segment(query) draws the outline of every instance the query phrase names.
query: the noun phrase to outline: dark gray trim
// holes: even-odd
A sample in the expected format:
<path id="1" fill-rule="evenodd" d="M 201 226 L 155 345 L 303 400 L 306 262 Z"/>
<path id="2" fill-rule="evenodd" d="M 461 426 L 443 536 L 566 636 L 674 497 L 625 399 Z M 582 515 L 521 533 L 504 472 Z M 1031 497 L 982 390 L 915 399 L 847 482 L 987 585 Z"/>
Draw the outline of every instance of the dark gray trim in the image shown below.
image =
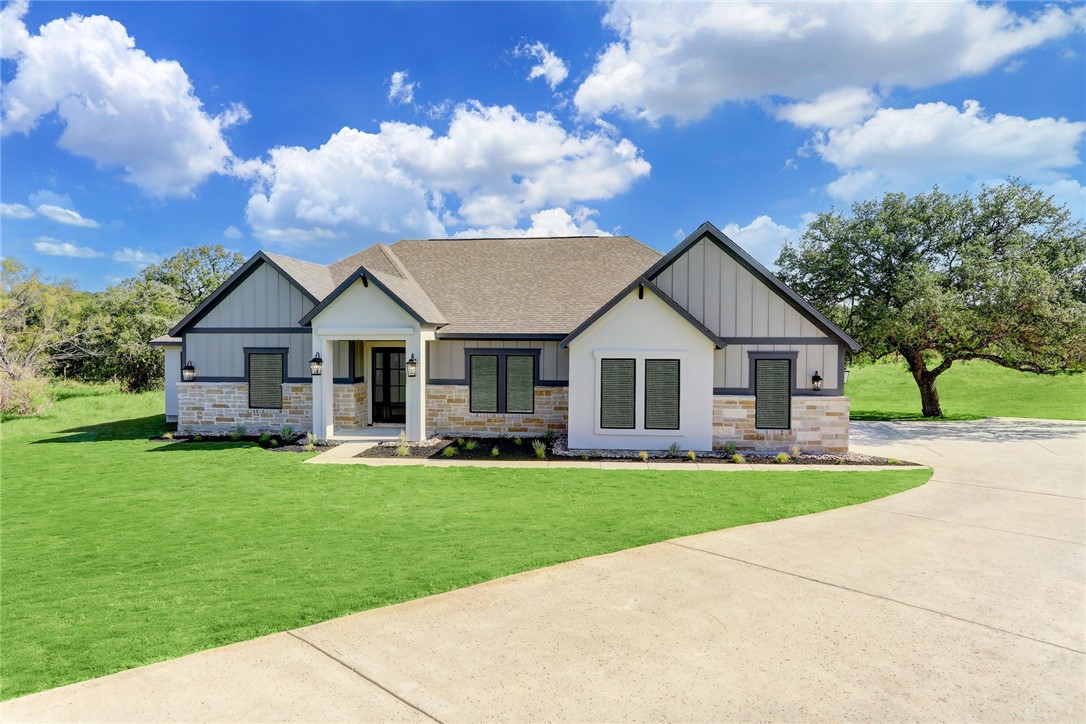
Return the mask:
<path id="1" fill-rule="evenodd" d="M 220 297 L 226 295 L 252 274 L 261 262 L 269 265 L 278 273 L 285 278 L 313 303 L 317 304 L 319 300 L 266 255 L 263 251 L 258 251 L 173 328 L 168 332 L 172 336 L 179 336 L 189 326 L 196 323 L 208 313 L 217 304 Z"/>
<path id="2" fill-rule="evenodd" d="M 190 382 L 235 382 L 248 383 L 247 377 L 213 376 L 197 376 Z"/>
<path id="3" fill-rule="evenodd" d="M 714 345 L 716 349 L 722 349 L 725 345 L 724 340 L 710 330 L 681 306 L 645 277 L 639 277 L 599 309 L 559 343 L 559 347 L 566 348 L 573 340 L 632 292 L 634 288 L 647 287 L 660 299 L 698 331 L 708 338 Z"/>
<path id="4" fill-rule="evenodd" d="M 160 341 L 162 342 L 151 340 L 153 341 L 148 342 L 149 346 L 154 347 L 164 348 L 169 347 L 182 347 L 183 343 L 179 338 L 178 341 Z"/>
<path id="5" fill-rule="evenodd" d="M 445 382 L 443 384 L 466 384 L 469 388 L 469 413 L 474 414 L 528 415 L 535 414 L 535 405 L 533 393 L 533 412 L 506 412 L 506 381 L 505 358 L 509 356 L 533 356 L 533 388 L 540 386 L 539 376 L 541 367 L 541 360 L 542 348 L 464 348 L 465 362 L 464 367 L 466 379 L 462 383 L 457 381 Z M 470 359 L 472 355 L 493 356 L 498 357 L 497 368 L 497 383 L 498 387 L 497 404 L 497 410 L 493 412 L 478 412 L 471 409 L 470 378 Z"/>
<path id="6" fill-rule="evenodd" d="M 805 337 L 730 337 L 723 340 L 729 345 L 743 345 L 764 344 L 781 345 L 779 344 L 810 346 L 827 346 L 831 345 L 844 347 L 840 339 L 820 337 L 815 338 Z"/>
<path id="7" fill-rule="evenodd" d="M 436 378 L 436 379 L 427 379 L 426 384 L 431 385 L 446 385 L 469 386 L 469 379 Z M 535 384 L 538 387 L 569 387 L 569 380 L 548 380 L 538 379 Z"/>
<path id="8" fill-rule="evenodd" d="M 186 334 L 305 334 L 312 334 L 311 328 L 301 327 L 194 327 L 186 331 Z"/>
<path id="9" fill-rule="evenodd" d="M 566 333 L 462 333 L 444 334 L 437 332 L 435 336 L 437 341 L 470 340 L 508 340 L 531 341 L 558 341 L 567 337 Z"/>
<path id="10" fill-rule="evenodd" d="M 793 307 L 830 335 L 836 337 L 853 351 L 859 351 L 860 345 L 839 327 L 813 307 L 810 303 L 784 283 L 711 223 L 707 221 L 644 273 L 644 277 L 653 280 L 678 258 L 703 238 L 709 238 L 751 273 L 760 278 L 773 288 Z"/>
<path id="11" fill-rule="evenodd" d="M 755 395 L 754 378 L 754 358 L 786 358 L 794 360 L 796 364 L 794 369 L 790 394 L 795 397 L 806 397 L 839 396 L 843 394 L 843 388 L 840 383 L 843 379 L 843 372 L 845 356 L 844 346 L 840 346 L 838 357 L 838 374 L 839 386 L 832 388 L 824 388 L 818 393 L 806 386 L 802 387 L 797 387 L 795 373 L 798 368 L 798 351 L 748 350 L 748 387 L 742 388 L 713 387 L 713 395 L 728 395 L 751 396 Z"/>
<path id="12" fill-rule="evenodd" d="M 442 378 L 431 378 L 426 381 L 426 384 L 439 385 L 459 385 L 464 386 L 470 384 L 467 378 L 462 379 Z"/>
<path id="13" fill-rule="evenodd" d="M 350 275 L 324 299 L 299 320 L 299 325 L 310 326 L 313 319 L 357 280 L 361 278 L 365 287 L 370 281 L 412 317 L 422 325 L 432 324 L 385 285 L 362 265 Z"/>
<path id="14" fill-rule="evenodd" d="M 569 387 L 569 380 L 543 380 L 541 379 L 536 381 L 536 386 L 543 387 Z"/>
<path id="15" fill-rule="evenodd" d="M 735 388 L 713 387 L 713 396 L 729 395 L 734 396 L 753 396 L 753 391 L 749 388 Z"/>

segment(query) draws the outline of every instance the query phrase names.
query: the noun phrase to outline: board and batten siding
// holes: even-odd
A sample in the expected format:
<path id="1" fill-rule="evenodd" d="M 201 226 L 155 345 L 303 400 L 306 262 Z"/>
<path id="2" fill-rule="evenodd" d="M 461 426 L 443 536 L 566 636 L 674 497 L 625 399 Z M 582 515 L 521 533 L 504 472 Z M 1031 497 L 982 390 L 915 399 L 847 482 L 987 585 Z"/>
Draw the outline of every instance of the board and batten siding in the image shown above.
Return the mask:
<path id="1" fill-rule="evenodd" d="M 540 380 L 549 381 L 569 381 L 569 356 L 568 349 L 560 348 L 556 340 L 483 340 L 479 339 L 459 340 L 439 340 L 428 342 L 427 355 L 429 362 L 428 380 L 466 380 L 465 349 L 540 349 L 540 368 L 538 374 Z"/>
<path id="2" fill-rule="evenodd" d="M 714 353 L 714 388 L 745 389 L 750 388 L 748 351 L 795 351 L 799 353 L 795 369 L 794 386 L 799 389 L 809 388 L 812 372 L 819 371 L 827 390 L 840 387 L 838 376 L 840 341 L 825 332 L 733 257 L 710 239 L 701 239 L 653 279 L 656 285 L 709 329 L 724 339 L 765 338 L 766 343 L 750 344 L 731 343 Z M 811 339 L 809 344 L 802 343 L 774 344 L 773 339 Z"/>
<path id="3" fill-rule="evenodd" d="M 312 355 L 311 333 L 297 323 L 313 306 L 312 302 L 288 280 L 267 264 L 259 264 L 244 280 L 223 297 L 184 333 L 185 358 L 195 364 L 199 378 L 228 378 L 243 379 L 245 375 L 245 348 L 286 348 L 288 352 L 287 377 L 309 379 L 308 361 Z M 299 330 L 291 333 L 253 331 L 261 328 L 277 329 L 290 328 Z"/>

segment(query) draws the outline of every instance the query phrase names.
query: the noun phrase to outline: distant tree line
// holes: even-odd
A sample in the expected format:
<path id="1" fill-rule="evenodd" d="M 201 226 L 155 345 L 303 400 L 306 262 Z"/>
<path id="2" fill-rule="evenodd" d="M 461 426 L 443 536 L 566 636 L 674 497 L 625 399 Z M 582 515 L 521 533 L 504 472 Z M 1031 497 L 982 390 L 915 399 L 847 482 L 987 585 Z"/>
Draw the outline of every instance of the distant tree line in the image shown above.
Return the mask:
<path id="1" fill-rule="evenodd" d="M 0 261 L 0 415 L 36 414 L 49 404 L 47 381 L 58 378 L 97 382 L 114 381 L 127 391 L 143 391 L 162 386 L 164 375 L 163 351 L 149 346 L 148 341 L 165 333 L 241 265 L 245 257 L 218 245 L 190 247 L 157 264 L 145 268 L 137 275 L 97 293 L 79 291 L 71 280 L 48 280 L 39 269 L 29 268 L 11 256 Z"/>

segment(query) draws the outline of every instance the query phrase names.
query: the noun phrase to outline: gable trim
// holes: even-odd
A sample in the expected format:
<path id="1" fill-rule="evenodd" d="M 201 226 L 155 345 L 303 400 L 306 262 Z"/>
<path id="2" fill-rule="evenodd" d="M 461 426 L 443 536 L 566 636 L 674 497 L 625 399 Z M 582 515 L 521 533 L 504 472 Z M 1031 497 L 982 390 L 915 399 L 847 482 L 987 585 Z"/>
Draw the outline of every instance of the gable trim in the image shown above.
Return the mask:
<path id="1" fill-rule="evenodd" d="M 565 348 L 578 336 L 629 295 L 634 289 L 638 289 L 639 299 L 643 298 L 644 289 L 648 288 L 662 301 L 699 332 L 710 340 L 716 349 L 722 349 L 725 345 L 725 341 L 709 329 L 647 278 L 643 276 L 636 279 L 582 323 L 559 343 L 559 347 Z"/>
<path id="2" fill-rule="evenodd" d="M 749 272 L 762 281 L 793 307 L 823 331 L 839 340 L 854 352 L 862 347 L 843 330 L 816 309 L 805 299 L 793 290 L 711 223 L 707 221 L 700 226 L 682 242 L 663 257 L 643 274 L 647 279 L 653 280 L 664 270 L 673 264 L 676 260 L 704 238 L 708 238 Z"/>
<path id="3" fill-rule="evenodd" d="M 361 279 L 365 287 L 371 283 L 392 300 L 413 318 L 422 326 L 426 326 L 428 322 L 425 318 L 393 292 L 370 272 L 364 266 L 360 266 L 356 271 L 351 274 L 324 299 L 299 320 L 299 324 L 305 326 L 311 326 L 312 320 L 352 285 L 356 281 Z"/>
<path id="4" fill-rule="evenodd" d="M 287 280 L 315 305 L 320 301 L 300 284 L 278 264 L 273 261 L 262 251 L 258 251 L 240 267 L 224 282 L 169 331 L 169 335 L 175 337 L 179 336 L 190 326 L 198 322 L 212 310 L 218 304 L 222 297 L 229 295 L 233 290 L 255 272 L 261 263 L 266 264 Z"/>

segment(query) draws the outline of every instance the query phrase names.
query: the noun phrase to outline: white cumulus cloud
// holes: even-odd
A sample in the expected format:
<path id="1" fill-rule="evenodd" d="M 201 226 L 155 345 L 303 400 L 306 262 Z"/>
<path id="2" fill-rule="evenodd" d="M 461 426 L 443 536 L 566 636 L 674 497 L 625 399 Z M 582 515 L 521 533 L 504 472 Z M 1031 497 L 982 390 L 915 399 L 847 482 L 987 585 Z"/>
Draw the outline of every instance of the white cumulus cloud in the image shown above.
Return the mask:
<path id="1" fill-rule="evenodd" d="M 60 224 L 84 228 L 97 228 L 101 225 L 96 221 L 84 217 L 76 211 L 56 205 L 46 204 L 42 204 L 37 207 L 37 213 L 43 217 Z"/>
<path id="2" fill-rule="evenodd" d="M 52 256 L 83 258 L 89 258 L 102 257 L 102 253 L 88 247 L 78 246 L 70 242 L 62 241 L 48 237 L 38 237 L 33 243 L 34 249 L 41 254 Z"/>
<path id="3" fill-rule="evenodd" d="M 259 238 L 282 241 L 306 241 L 362 231 L 377 239 L 400 235 L 433 237 L 447 235 L 447 227 L 513 229 L 536 213 L 610 198 L 627 190 L 633 182 L 649 173 L 650 167 L 633 144 L 606 128 L 570 133 L 550 114 L 524 115 L 511 106 L 485 106 L 475 103 L 458 105 L 443 136 L 428 126 L 394 122 L 382 123 L 377 134 L 344 127 L 319 148 L 282 147 L 271 150 L 267 160 L 247 168 L 256 185 L 247 207 L 247 219 Z"/>
<path id="4" fill-rule="evenodd" d="M 30 34 L 23 21 L 28 4 L 16 1 L 0 11 L 2 31 L 2 57 L 15 63 L 14 76 L 5 84 L 2 105 L 4 134 L 31 132 L 43 117 L 55 113 L 65 127 L 57 144 L 68 152 L 91 159 L 100 166 L 124 168 L 126 179 L 154 197 L 186 196 L 210 174 L 228 172 L 232 155 L 222 131 L 250 117 L 244 107 L 236 105 L 215 116 L 206 112 L 182 66 L 174 61 L 153 59 L 136 46 L 123 25 L 102 15 L 84 17 L 76 14 L 44 24 L 37 35 Z"/>
<path id="5" fill-rule="evenodd" d="M 843 88 L 924 87 L 987 71 L 1013 58 L 1016 54 L 1081 29 L 1086 9 L 1080 6 L 1035 5 L 1025 15 L 1000 4 L 911 2 L 767 3 L 738 1 L 716 3 L 614 2 L 604 19 L 620 37 L 599 55 L 593 70 L 578 89 L 574 101 L 581 113 L 594 115 L 613 110 L 654 122 L 667 116 L 683 121 L 700 119 L 721 103 L 772 97 L 806 100 Z"/>
<path id="6" fill-rule="evenodd" d="M 577 207 L 572 215 L 563 208 L 544 209 L 530 215 L 531 225 L 527 228 L 513 228 L 491 227 L 468 229 L 457 232 L 455 236 L 461 238 L 513 238 L 579 236 L 612 236 L 608 232 L 600 230 L 592 217 L 598 215 L 597 211 L 584 207 Z"/>
<path id="7" fill-rule="evenodd" d="M 721 228 L 724 233 L 759 261 L 768 267 L 772 268 L 785 241 L 795 242 L 803 232 L 806 225 L 796 228 L 775 222 L 771 217 L 762 214 L 744 226 L 740 226 L 735 222 L 730 222 Z"/>
<path id="8" fill-rule="evenodd" d="M 18 220 L 23 220 L 35 217 L 35 212 L 30 208 L 22 204 L 16 203 L 2 203 L 0 206 L 0 217 Z"/>
<path id="9" fill-rule="evenodd" d="M 414 101 L 414 91 L 417 83 L 408 81 L 409 75 L 408 71 L 397 71 L 392 73 L 389 82 L 388 100 L 393 103 L 411 105 Z"/>
<path id="10" fill-rule="evenodd" d="M 879 96 L 867 88 L 846 87 L 821 94 L 812 101 L 786 105 L 778 108 L 775 113 L 779 119 L 788 121 L 799 127 L 813 127 L 834 128 L 859 122 L 870 116 L 879 106 Z"/>
<path id="11" fill-rule="evenodd" d="M 223 232 L 223 236 L 228 239 L 235 240 L 243 238 L 244 235 L 242 231 L 233 225 L 229 225 Z"/>
<path id="12" fill-rule="evenodd" d="M 163 258 L 155 253 L 146 252 L 141 249 L 132 249 L 127 247 L 113 253 L 112 258 L 115 262 L 128 263 L 141 267 L 145 267 L 160 262 Z"/>
<path id="13" fill-rule="evenodd" d="M 540 41 L 529 44 L 523 44 L 514 51 L 517 56 L 534 58 L 537 62 L 529 71 L 529 80 L 543 78 L 552 91 L 568 77 L 569 71 L 566 62 Z"/>
<path id="14" fill-rule="evenodd" d="M 888 190 L 914 192 L 938 183 L 948 189 L 1017 176 L 1031 182 L 1051 183 L 1067 178 L 1067 170 L 1080 165 L 1079 146 L 1086 135 L 1086 123 L 1052 118 L 1029 119 L 1005 114 L 987 114 L 976 100 L 968 100 L 961 109 L 942 102 L 927 103 L 904 109 L 882 108 L 864 122 L 819 133 L 811 145 L 815 153 L 843 173 L 826 188 L 834 198 L 853 200 Z"/>

